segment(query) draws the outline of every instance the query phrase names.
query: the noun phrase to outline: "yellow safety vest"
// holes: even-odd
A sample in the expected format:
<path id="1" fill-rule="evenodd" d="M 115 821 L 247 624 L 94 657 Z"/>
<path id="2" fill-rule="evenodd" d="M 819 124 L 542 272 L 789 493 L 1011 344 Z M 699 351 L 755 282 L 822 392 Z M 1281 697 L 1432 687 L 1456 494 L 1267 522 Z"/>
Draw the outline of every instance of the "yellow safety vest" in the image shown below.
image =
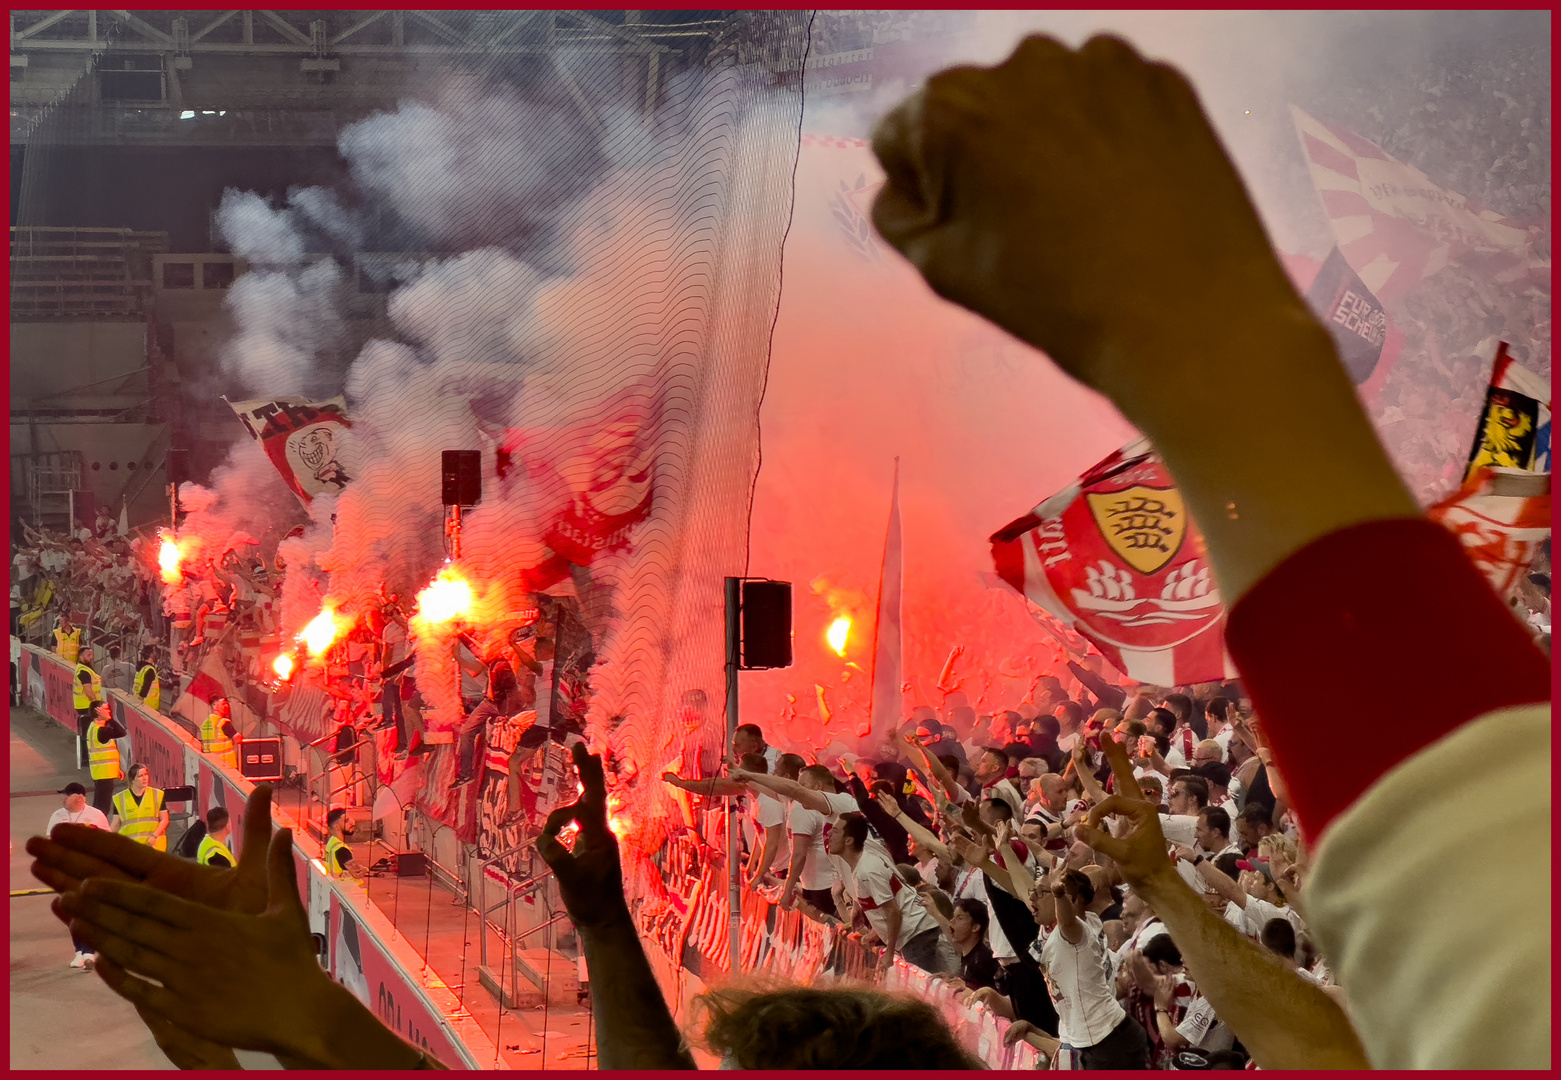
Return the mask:
<path id="1" fill-rule="evenodd" d="M 212 855 L 221 855 L 227 860 L 229 867 L 237 866 L 236 858 L 228 847 L 222 842 L 207 836 L 201 840 L 197 855 L 197 862 L 210 867 Z"/>
<path id="2" fill-rule="evenodd" d="M 328 873 L 332 877 L 342 875 L 345 871 L 340 868 L 336 855 L 338 851 L 346 850 L 350 853 L 350 847 L 344 841 L 332 835 L 327 838 L 325 849 L 325 860 Z"/>
<path id="3" fill-rule="evenodd" d="M 78 663 L 74 675 L 73 683 L 74 693 L 74 708 L 78 710 L 89 708 L 93 702 L 103 700 L 101 677 L 87 665 Z M 80 675 L 83 671 L 90 675 L 91 695 L 90 699 L 87 691 L 80 680 Z"/>
<path id="4" fill-rule="evenodd" d="M 122 777 L 120 756 L 116 741 L 100 742 L 98 736 L 105 723 L 100 720 L 94 720 L 88 727 L 87 735 L 89 764 L 93 780 L 118 779 Z"/>
<path id="5" fill-rule="evenodd" d="M 148 786 L 138 805 L 131 790 L 127 788 L 114 796 L 113 803 L 115 812 L 120 819 L 119 832 L 141 843 L 149 844 L 159 851 L 166 851 L 167 843 L 166 833 L 152 840 L 164 805 L 164 791 Z"/>
<path id="6" fill-rule="evenodd" d="M 154 710 L 160 710 L 160 682 L 155 665 L 147 664 L 137 673 L 136 680 L 137 693 L 141 695 L 146 706 Z"/>
<path id="7" fill-rule="evenodd" d="M 233 740 L 222 732 L 221 725 L 230 720 L 213 713 L 201 724 L 200 737 L 203 752 L 217 757 L 220 763 L 237 769 L 237 757 Z"/>
<path id="8" fill-rule="evenodd" d="M 68 663 L 77 663 L 81 642 L 81 630 L 78 626 L 68 635 L 57 629 L 53 631 L 56 644 L 55 649 L 56 653 Z"/>

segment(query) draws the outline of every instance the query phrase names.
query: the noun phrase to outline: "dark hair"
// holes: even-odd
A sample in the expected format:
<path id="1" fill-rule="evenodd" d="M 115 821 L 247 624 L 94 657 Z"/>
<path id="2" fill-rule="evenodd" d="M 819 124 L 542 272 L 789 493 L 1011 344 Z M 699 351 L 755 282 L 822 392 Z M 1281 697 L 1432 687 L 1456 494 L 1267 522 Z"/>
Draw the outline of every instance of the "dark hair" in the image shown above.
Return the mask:
<path id="1" fill-rule="evenodd" d="M 1060 734 L 1060 725 L 1055 716 L 1043 713 L 1032 722 L 1031 731 L 1031 743 L 1036 743 L 1037 739 L 1048 740 L 1054 745 Z"/>
<path id="2" fill-rule="evenodd" d="M 734 733 L 757 739 L 763 742 L 763 736 L 761 728 L 757 725 L 752 723 L 745 723 L 738 726 Z"/>
<path id="3" fill-rule="evenodd" d="M 155 659 L 157 652 L 157 645 L 150 644 L 143 647 L 141 651 L 141 657 L 143 661 L 149 662 Z"/>
<path id="4" fill-rule="evenodd" d="M 1026 742 L 1012 742 L 1001 748 L 1010 765 L 1032 756 L 1034 752 L 1033 746 Z"/>
<path id="5" fill-rule="evenodd" d="M 866 817 L 858 812 L 850 812 L 841 816 L 838 827 L 841 828 L 846 838 L 859 850 L 863 847 L 869 833 L 869 827 Z"/>
<path id="6" fill-rule="evenodd" d="M 1139 950 L 1145 959 L 1154 962 L 1166 963 L 1175 966 L 1182 966 L 1184 962 L 1180 951 L 1169 934 L 1161 933 L 1149 938 Z"/>
<path id="7" fill-rule="evenodd" d="M 940 754 L 935 757 L 949 772 L 957 778 L 960 768 L 960 762 L 957 756 L 950 754 Z"/>
<path id="8" fill-rule="evenodd" d="M 744 770 L 750 772 L 764 774 L 768 773 L 768 763 L 763 753 L 745 753 L 739 759 L 740 767 Z"/>
<path id="9" fill-rule="evenodd" d="M 326 818 L 327 828 L 334 827 L 342 818 L 346 816 L 346 809 L 338 808 L 329 811 Z"/>
<path id="10" fill-rule="evenodd" d="M 1223 808 L 1215 806 L 1205 806 L 1200 809 L 1198 816 L 1205 826 L 1219 833 L 1229 839 L 1231 824 L 1229 814 Z"/>
<path id="11" fill-rule="evenodd" d="M 1177 721 L 1175 714 L 1168 709 L 1161 707 L 1157 707 L 1150 710 L 1145 722 L 1151 734 L 1168 734 L 1174 728 Z"/>
<path id="12" fill-rule="evenodd" d="M 1228 713 L 1231 707 L 1231 702 L 1227 697 L 1217 696 L 1208 701 L 1204 710 L 1206 715 L 1214 715 L 1222 721 L 1228 720 Z"/>
<path id="13" fill-rule="evenodd" d="M 1163 707 L 1171 711 L 1178 722 L 1188 721 L 1194 711 L 1191 699 L 1186 694 L 1173 693 L 1165 696 L 1163 700 Z"/>
<path id="14" fill-rule="evenodd" d="M 1294 959 L 1296 948 L 1296 935 L 1293 925 L 1284 917 L 1275 917 L 1265 923 L 1261 931 L 1261 943 L 1273 953 L 1289 959 Z"/>
<path id="15" fill-rule="evenodd" d="M 1086 906 L 1093 902 L 1095 894 L 1094 886 L 1088 876 L 1077 870 L 1070 870 L 1063 875 L 1062 882 L 1066 885 L 1073 885 L 1075 891 Z"/>
<path id="16" fill-rule="evenodd" d="M 1230 769 L 1221 762 L 1206 762 L 1192 768 L 1193 774 L 1205 780 L 1211 787 L 1228 787 L 1231 779 Z"/>
<path id="17" fill-rule="evenodd" d="M 107 651 L 109 657 L 116 659 L 119 657 L 121 651 L 119 645 L 110 645 Z"/>
<path id="18" fill-rule="evenodd" d="M 1222 1050 L 1209 1053 L 1206 1058 L 1209 1070 L 1245 1070 L 1247 1058 L 1234 1050 Z"/>
<path id="19" fill-rule="evenodd" d="M 1081 724 L 1085 720 L 1084 711 L 1081 705 L 1071 700 L 1064 700 L 1054 711 L 1054 719 L 1056 719 L 1055 712 L 1060 711 L 1065 713 L 1070 722 L 1076 725 Z"/>
<path id="20" fill-rule="evenodd" d="M 982 800 L 984 804 L 989 805 L 1000 821 L 1011 821 L 1014 815 L 1011 805 L 1004 799 L 990 797 Z"/>
<path id="21" fill-rule="evenodd" d="M 1200 809 L 1208 805 L 1210 792 L 1208 782 L 1200 776 L 1194 775 L 1189 772 L 1186 776 L 1173 776 L 1171 783 L 1181 783 L 1187 792 L 1193 796 Z"/>
<path id="22" fill-rule="evenodd" d="M 1256 802 L 1248 802 L 1239 815 L 1239 819 L 1253 826 L 1263 826 L 1272 830 L 1272 809 L 1264 804 Z"/>
<path id="23" fill-rule="evenodd" d="M 137 762 L 131 764 L 127 770 L 125 776 L 127 783 L 133 781 L 142 770 L 146 771 L 149 778 L 149 766 L 143 763 Z"/>
<path id="24" fill-rule="evenodd" d="M 780 754 L 773 775 L 789 779 L 795 779 L 806 764 L 805 760 L 799 755 L 792 753 Z"/>
<path id="25" fill-rule="evenodd" d="M 1234 853 L 1227 853 L 1217 856 L 1214 860 L 1214 866 L 1233 881 L 1238 880 L 1241 872 L 1237 863 L 1242 861 L 1242 857 Z"/>
<path id="26" fill-rule="evenodd" d="M 828 767 L 821 764 L 811 764 L 803 767 L 799 773 L 799 777 L 810 777 L 821 782 L 826 781 L 832 785 L 833 781 L 833 775 Z"/>
<path id="27" fill-rule="evenodd" d="M 975 925 L 979 936 L 984 937 L 990 927 L 991 917 L 987 905 L 979 899 L 974 897 L 967 897 L 957 900 L 954 906 L 958 909 L 965 911 Z"/>
<path id="28" fill-rule="evenodd" d="M 220 805 L 210 808 L 206 816 L 206 825 L 209 832 L 217 832 L 229 823 L 230 817 L 229 811 Z"/>
<path id="29" fill-rule="evenodd" d="M 1008 762 L 1008 756 L 1002 748 L 991 746 L 982 746 L 980 752 L 1001 762 L 1002 766 L 1006 769 Z"/>
<path id="30" fill-rule="evenodd" d="M 983 1069 L 984 1063 L 962 1048 L 937 1010 L 925 1000 L 866 989 L 825 989 L 789 986 L 772 991 L 729 989 L 707 992 L 698 999 L 711 1016 L 703 1037 L 713 1052 L 741 1069 Z"/>

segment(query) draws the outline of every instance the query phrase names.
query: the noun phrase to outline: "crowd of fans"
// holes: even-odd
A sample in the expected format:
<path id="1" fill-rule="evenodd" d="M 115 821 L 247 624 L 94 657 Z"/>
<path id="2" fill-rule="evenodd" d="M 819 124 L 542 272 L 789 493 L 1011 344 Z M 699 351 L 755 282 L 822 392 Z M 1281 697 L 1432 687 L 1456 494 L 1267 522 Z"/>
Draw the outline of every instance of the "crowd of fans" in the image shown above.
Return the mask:
<path id="1" fill-rule="evenodd" d="M 1248 1056 L 1184 971 L 1178 945 L 1109 859 L 1073 836 L 1115 785 L 1100 739 L 1111 736 L 1129 748 L 1135 777 L 1147 798 L 1158 804 L 1169 856 L 1188 885 L 1241 934 L 1280 957 L 1299 977 L 1330 988 L 1334 982 L 1295 905 L 1306 871 L 1304 848 L 1281 785 L 1267 767 L 1262 728 L 1238 684 L 1119 689 L 1076 663 L 1068 691 L 1057 677 L 1045 678 L 1038 702 L 980 716 L 956 693 L 940 712 L 921 708 L 891 749 L 868 760 L 845 756 L 833 769 L 768 747 L 756 726 L 740 728 L 733 749 L 735 767 L 723 781 L 667 777 L 668 782 L 715 798 L 746 786 L 746 885 L 859 941 L 878 956 L 880 972 L 896 957 L 955 985 L 963 1002 L 983 1004 L 1011 1022 L 1007 1033 L 1074 1067 L 1166 1067 L 1180 1054 L 1182 1067 L 1239 1067 Z"/>

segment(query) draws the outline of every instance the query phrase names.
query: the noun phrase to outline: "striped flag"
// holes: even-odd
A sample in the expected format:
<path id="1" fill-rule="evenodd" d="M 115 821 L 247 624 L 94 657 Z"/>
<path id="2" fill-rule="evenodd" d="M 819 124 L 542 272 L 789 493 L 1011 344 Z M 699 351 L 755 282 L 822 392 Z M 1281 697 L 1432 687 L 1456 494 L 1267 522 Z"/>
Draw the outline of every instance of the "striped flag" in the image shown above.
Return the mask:
<path id="1" fill-rule="evenodd" d="M 898 492 L 898 459 L 896 457 L 889 520 L 880 581 L 873 642 L 872 691 L 869 738 L 880 737 L 890 732 L 901 721 L 903 701 L 901 692 L 903 644 L 902 612 L 901 607 L 903 583 L 903 544 Z"/>
<path id="2" fill-rule="evenodd" d="M 1371 292 L 1389 304 L 1399 301 L 1408 290 L 1458 257 L 1473 253 L 1493 280 L 1503 284 L 1548 286 L 1549 260 L 1535 255 L 1533 241 L 1541 226 L 1532 226 L 1471 204 L 1464 196 L 1440 188 L 1418 170 L 1391 157 L 1380 148 L 1348 130 L 1327 124 L 1292 106 L 1292 114 L 1311 175 L 1341 253 Z"/>
<path id="3" fill-rule="evenodd" d="M 1200 535 L 1166 469 L 1142 437 L 1103 460 L 1073 484 L 992 536 L 992 552 L 999 578 L 1096 646 L 1111 664 L 1135 681 L 1164 686 L 1219 680 L 1237 674 L 1223 647 L 1224 611 Z"/>

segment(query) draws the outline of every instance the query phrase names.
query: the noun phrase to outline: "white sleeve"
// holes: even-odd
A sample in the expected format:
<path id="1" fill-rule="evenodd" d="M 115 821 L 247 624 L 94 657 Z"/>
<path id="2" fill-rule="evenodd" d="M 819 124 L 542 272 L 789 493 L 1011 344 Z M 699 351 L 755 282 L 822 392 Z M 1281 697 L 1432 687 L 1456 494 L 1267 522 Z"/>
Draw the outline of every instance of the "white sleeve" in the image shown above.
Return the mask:
<path id="1" fill-rule="evenodd" d="M 1380 1069 L 1546 1069 L 1552 1055 L 1550 942 L 1551 846 L 1550 704 L 1546 703 L 1496 711 L 1462 726 L 1388 771 L 1321 836 L 1305 891 L 1311 929 L 1341 986 L 1347 987 L 1353 1020 L 1372 1065 Z M 1479 851 L 1484 864 L 1503 867 L 1501 889 L 1471 889 L 1468 874 L 1448 873 L 1447 852 Z"/>
<path id="2" fill-rule="evenodd" d="M 766 795 L 761 794 L 756 797 L 755 820 L 760 827 L 766 829 L 783 823 L 787 817 L 778 800 Z"/>

